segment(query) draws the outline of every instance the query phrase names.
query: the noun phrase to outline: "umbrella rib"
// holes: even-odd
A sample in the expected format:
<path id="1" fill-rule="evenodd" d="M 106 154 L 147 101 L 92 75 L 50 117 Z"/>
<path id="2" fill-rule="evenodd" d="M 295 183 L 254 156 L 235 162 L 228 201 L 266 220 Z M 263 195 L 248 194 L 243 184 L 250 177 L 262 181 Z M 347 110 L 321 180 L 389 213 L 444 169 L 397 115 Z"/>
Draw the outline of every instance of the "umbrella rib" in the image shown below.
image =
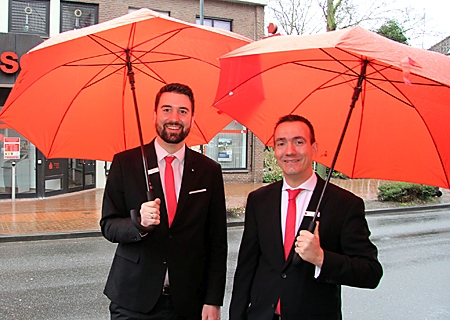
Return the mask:
<path id="1" fill-rule="evenodd" d="M 125 63 L 126 62 L 124 58 L 120 55 L 120 53 L 124 53 L 125 49 L 121 47 L 112 42 L 107 39 L 100 37 L 96 35 L 88 35 L 89 38 L 100 46 L 111 54 L 116 56 L 117 58 L 121 60 Z M 96 39 L 101 39 L 106 42 L 114 46 L 120 50 L 117 52 L 113 51 Z"/>
<path id="2" fill-rule="evenodd" d="M 187 60 L 195 60 L 204 63 L 213 67 L 217 69 L 221 68 L 220 67 L 208 61 L 200 59 L 199 58 L 186 55 L 170 53 L 171 52 L 164 52 L 148 51 L 138 57 L 132 53 L 136 60 L 139 61 L 139 64 L 142 65 L 153 73 L 160 79 L 161 79 L 163 83 L 167 83 L 167 82 L 163 77 L 150 67 L 151 64 L 160 63 L 180 61 Z M 146 62 L 141 58 L 143 57 L 149 53 L 162 54 L 176 57 L 176 58 L 164 60 Z M 152 76 L 142 70 L 144 70 L 143 68 L 139 68 L 140 71 L 150 76 Z"/>
<path id="3" fill-rule="evenodd" d="M 208 142 L 208 140 L 202 130 L 198 124 L 196 120 L 194 120 L 194 123 L 196 126 L 203 139 L 207 144 Z"/>
<path id="4" fill-rule="evenodd" d="M 190 58 L 178 58 L 180 59 L 169 60 L 165 60 L 153 61 L 147 62 L 139 60 L 139 63 L 134 62 L 133 65 L 135 69 L 148 76 L 162 83 L 166 84 L 167 82 L 163 77 L 154 70 L 148 66 L 151 64 L 169 62 L 185 60 L 187 60 Z M 153 75 L 146 71 L 145 70 L 147 69 L 153 73 Z M 146 68 L 142 68 L 143 65 Z"/>

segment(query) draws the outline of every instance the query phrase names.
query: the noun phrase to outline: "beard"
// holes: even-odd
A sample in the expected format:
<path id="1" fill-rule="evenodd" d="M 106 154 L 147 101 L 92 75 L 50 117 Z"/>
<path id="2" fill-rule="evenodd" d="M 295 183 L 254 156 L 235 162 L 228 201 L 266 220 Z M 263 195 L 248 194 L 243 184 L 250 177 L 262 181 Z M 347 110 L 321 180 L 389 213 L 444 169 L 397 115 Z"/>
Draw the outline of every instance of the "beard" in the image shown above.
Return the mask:
<path id="1" fill-rule="evenodd" d="M 156 125 L 156 129 L 159 136 L 164 142 L 171 144 L 177 144 L 185 140 L 190 131 L 190 126 L 186 128 L 182 123 L 178 122 L 168 122 L 162 125 Z M 179 133 L 174 133 L 176 132 L 169 133 L 166 128 L 166 126 L 170 126 L 172 125 L 176 125 L 181 127 L 181 132 Z"/>

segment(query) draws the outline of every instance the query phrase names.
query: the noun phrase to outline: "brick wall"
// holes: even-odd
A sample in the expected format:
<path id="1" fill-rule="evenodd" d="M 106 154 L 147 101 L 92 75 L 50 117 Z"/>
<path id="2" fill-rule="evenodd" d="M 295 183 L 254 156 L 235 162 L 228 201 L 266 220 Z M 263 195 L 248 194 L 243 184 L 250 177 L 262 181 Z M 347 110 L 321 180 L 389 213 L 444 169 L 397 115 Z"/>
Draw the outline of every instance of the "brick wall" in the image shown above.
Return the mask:
<path id="1" fill-rule="evenodd" d="M 233 31 L 254 40 L 261 39 L 264 35 L 264 7 L 259 5 L 236 3 L 215 0 L 209 0 L 204 2 L 204 16 L 207 17 L 231 19 Z M 133 0 L 129 1 L 105 0 L 100 0 L 94 1 L 90 0 L 86 0 L 82 2 L 99 3 L 99 22 L 104 22 L 128 13 L 128 8 L 140 8 L 144 7 L 156 10 L 169 11 L 171 17 L 192 23 L 196 23 L 196 16 L 199 15 L 200 6 L 198 0 Z"/>

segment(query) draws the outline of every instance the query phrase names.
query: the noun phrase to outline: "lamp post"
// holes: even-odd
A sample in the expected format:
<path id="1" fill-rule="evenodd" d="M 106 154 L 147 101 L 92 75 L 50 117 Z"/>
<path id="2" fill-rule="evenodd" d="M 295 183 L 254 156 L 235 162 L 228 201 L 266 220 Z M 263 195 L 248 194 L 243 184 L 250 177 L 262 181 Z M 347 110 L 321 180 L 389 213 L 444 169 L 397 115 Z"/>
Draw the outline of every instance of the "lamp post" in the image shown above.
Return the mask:
<path id="1" fill-rule="evenodd" d="M 200 25 L 203 25 L 204 23 L 204 0 L 200 0 Z"/>

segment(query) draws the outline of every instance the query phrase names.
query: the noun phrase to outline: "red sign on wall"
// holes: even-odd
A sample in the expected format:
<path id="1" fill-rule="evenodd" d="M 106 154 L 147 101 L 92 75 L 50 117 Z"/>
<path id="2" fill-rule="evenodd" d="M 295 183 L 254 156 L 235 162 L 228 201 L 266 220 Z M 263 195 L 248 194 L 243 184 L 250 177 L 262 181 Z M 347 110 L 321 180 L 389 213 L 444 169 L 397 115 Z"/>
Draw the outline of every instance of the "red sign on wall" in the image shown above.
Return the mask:
<path id="1" fill-rule="evenodd" d="M 16 137 L 4 137 L 4 159 L 20 159 L 20 138 Z"/>

